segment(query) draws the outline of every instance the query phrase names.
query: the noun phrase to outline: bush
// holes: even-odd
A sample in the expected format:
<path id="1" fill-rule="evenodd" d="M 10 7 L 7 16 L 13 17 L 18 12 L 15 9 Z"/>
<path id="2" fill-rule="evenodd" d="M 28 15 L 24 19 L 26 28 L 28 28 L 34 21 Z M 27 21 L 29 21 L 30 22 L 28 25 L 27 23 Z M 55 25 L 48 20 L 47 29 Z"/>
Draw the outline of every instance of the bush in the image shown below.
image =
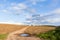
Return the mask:
<path id="1" fill-rule="evenodd" d="M 55 30 L 52 30 L 45 33 L 41 33 L 36 35 L 37 37 L 42 38 L 46 40 L 60 40 L 60 28 L 56 28 Z"/>

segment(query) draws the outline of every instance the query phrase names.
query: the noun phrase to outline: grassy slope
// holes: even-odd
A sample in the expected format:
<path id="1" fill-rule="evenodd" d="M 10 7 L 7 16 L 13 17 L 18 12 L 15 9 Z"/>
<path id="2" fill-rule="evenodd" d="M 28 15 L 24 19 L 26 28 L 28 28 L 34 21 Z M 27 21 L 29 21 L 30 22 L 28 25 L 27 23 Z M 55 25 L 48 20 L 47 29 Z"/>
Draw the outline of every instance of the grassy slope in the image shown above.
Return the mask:
<path id="1" fill-rule="evenodd" d="M 26 27 L 22 25 L 16 25 L 4 24 L 0 24 L 0 34 L 4 34 L 12 32 L 17 30 L 21 30 L 19 29 Z"/>
<path id="2" fill-rule="evenodd" d="M 37 34 L 49 31 L 50 30 L 54 30 L 56 28 L 53 26 L 34 26 L 36 27 L 32 26 L 25 31 L 27 33 L 36 34 L 37 32 Z"/>
<path id="3" fill-rule="evenodd" d="M 0 34 L 4 34 L 14 32 L 12 31 L 20 30 L 22 28 L 27 27 L 23 25 L 17 25 L 5 24 L 0 24 Z M 30 26 L 25 32 L 33 33 L 34 31 L 36 33 L 48 31 L 54 29 L 55 29 L 55 27 L 49 26 Z"/>
<path id="4" fill-rule="evenodd" d="M 41 33 L 36 35 L 37 37 L 42 38 L 45 40 L 60 40 L 60 27 L 58 27 L 54 30 L 48 31 L 49 32 Z"/>
<path id="5" fill-rule="evenodd" d="M 26 27 L 22 25 L 17 25 L 5 24 L 0 24 L 0 40 L 5 40 L 6 36 L 7 38 L 8 33 L 10 33 L 17 30 L 21 30 L 19 29 Z"/>
<path id="6" fill-rule="evenodd" d="M 17 25 L 5 24 L 0 24 L 0 40 L 4 40 L 8 34 L 9 33 L 14 32 L 12 31 L 20 30 L 22 28 L 27 27 L 22 25 Z M 35 27 L 37 26 L 33 27 L 35 26 L 30 26 L 25 32 L 34 34 L 35 33 L 45 32 L 50 30 L 55 29 L 55 27 L 47 26 L 39 26 Z"/>
<path id="7" fill-rule="evenodd" d="M 0 34 L 0 40 L 5 40 L 8 34 Z"/>

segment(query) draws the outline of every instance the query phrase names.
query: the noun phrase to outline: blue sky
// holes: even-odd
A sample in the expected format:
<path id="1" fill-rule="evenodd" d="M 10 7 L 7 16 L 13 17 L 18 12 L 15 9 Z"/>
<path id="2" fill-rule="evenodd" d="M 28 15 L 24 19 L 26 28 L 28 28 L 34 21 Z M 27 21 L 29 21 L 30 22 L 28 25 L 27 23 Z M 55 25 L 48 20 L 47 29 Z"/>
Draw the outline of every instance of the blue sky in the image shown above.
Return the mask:
<path id="1" fill-rule="evenodd" d="M 0 0 L 0 23 L 10 23 L 23 24 L 27 23 L 28 24 L 34 24 L 47 25 L 60 25 L 60 0 Z M 34 16 L 34 17 L 33 18 L 33 16 Z"/>

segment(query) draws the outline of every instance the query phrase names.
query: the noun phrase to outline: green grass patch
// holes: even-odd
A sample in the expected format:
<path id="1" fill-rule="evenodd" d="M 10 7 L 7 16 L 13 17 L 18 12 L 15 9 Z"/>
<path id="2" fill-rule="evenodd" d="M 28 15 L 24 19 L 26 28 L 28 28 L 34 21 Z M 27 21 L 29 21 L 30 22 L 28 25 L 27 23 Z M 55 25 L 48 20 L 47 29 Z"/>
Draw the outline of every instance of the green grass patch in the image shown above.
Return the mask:
<path id="1" fill-rule="evenodd" d="M 36 35 L 37 37 L 42 38 L 45 40 L 60 40 L 60 27 L 58 27 L 54 30 L 52 30 L 45 33 L 41 33 Z"/>
<path id="2" fill-rule="evenodd" d="M 0 34 L 0 40 L 5 40 L 5 38 L 6 38 L 8 34 Z"/>

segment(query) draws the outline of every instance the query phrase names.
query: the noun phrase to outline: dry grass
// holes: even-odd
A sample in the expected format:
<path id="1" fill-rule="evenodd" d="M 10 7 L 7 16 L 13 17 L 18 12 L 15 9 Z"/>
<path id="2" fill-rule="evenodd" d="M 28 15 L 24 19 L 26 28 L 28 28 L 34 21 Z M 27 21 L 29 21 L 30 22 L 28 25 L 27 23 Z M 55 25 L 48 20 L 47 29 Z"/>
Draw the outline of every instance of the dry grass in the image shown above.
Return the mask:
<path id="1" fill-rule="evenodd" d="M 14 31 L 19 30 L 25 27 L 26 26 L 21 25 L 17 25 L 5 24 L 0 24 L 0 34 L 4 34 L 13 32 Z"/>
<path id="2" fill-rule="evenodd" d="M 36 34 L 40 33 L 49 31 L 55 29 L 55 27 L 49 26 L 34 26 L 36 27 L 32 27 L 28 28 L 25 32 L 27 33 L 34 34 L 38 33 Z"/>
<path id="3" fill-rule="evenodd" d="M 22 25 L 17 25 L 5 24 L 0 24 L 0 34 L 4 34 L 13 32 L 14 31 L 19 30 L 25 27 L 27 27 Z M 55 27 L 47 26 L 31 26 L 26 30 L 25 31 L 25 32 L 30 33 L 36 33 L 45 32 L 50 30 L 55 29 Z"/>
<path id="4" fill-rule="evenodd" d="M 12 25 L 12 24 L 0 24 L 0 36 L 2 34 L 3 36 L 0 37 L 0 40 L 3 40 L 4 37 L 7 37 L 4 34 L 7 34 L 17 30 L 19 30 L 27 26 L 22 25 Z M 41 32 L 46 32 L 47 31 L 55 29 L 55 27 L 52 27 L 52 26 L 30 26 L 29 28 L 25 30 L 26 33 L 34 34 L 34 33 L 41 33 Z M 1 38 L 2 38 L 2 39 Z M 5 40 L 5 39 L 4 40 Z"/>

